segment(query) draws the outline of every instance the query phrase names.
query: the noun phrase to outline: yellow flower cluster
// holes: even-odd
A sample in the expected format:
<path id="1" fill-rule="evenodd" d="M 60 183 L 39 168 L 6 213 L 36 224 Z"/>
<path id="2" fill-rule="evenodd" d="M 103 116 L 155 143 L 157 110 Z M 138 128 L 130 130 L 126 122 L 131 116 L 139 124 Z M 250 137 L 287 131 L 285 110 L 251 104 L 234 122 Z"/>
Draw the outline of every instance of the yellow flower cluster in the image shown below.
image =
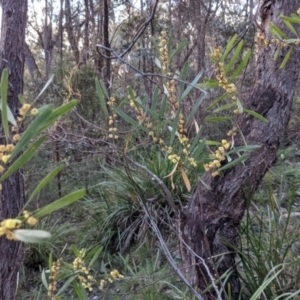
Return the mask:
<path id="1" fill-rule="evenodd" d="M 102 290 L 107 283 L 112 283 L 114 279 L 123 279 L 124 277 L 124 275 L 120 274 L 118 270 L 115 269 L 111 271 L 110 274 L 113 279 L 109 278 L 107 280 L 103 279 L 101 279 L 99 285 L 99 289 Z"/>
<path id="2" fill-rule="evenodd" d="M 19 229 L 21 226 L 22 225 L 22 221 L 18 219 L 6 219 L 1 222 L 0 231 L 0 236 L 5 235 L 7 239 L 12 240 L 17 240 L 13 232 L 15 229 Z M 25 220 L 26 223 L 32 226 L 33 226 L 37 223 L 37 219 L 32 216 L 28 211 L 24 211 L 23 213 Z"/>
<path id="3" fill-rule="evenodd" d="M 57 289 L 57 280 L 60 268 L 63 261 L 61 257 L 60 259 L 55 262 L 52 263 L 51 270 L 50 269 L 51 274 L 49 277 L 49 282 L 50 280 L 48 287 L 48 294 L 47 294 L 50 299 L 51 300 L 56 300 L 55 293 Z"/>
<path id="4" fill-rule="evenodd" d="M 221 166 L 221 161 L 224 161 L 225 159 L 225 155 L 224 157 L 226 150 L 228 150 L 230 147 L 230 142 L 226 141 L 228 140 L 223 139 L 221 142 L 222 144 L 215 152 L 215 159 L 208 164 L 204 164 L 204 168 L 206 172 L 207 171 L 215 170 L 212 174 L 213 178 L 214 177 L 220 174 L 219 173 L 216 169 L 220 168 Z"/>
<path id="5" fill-rule="evenodd" d="M 111 271 L 110 274 L 114 279 L 118 278 L 122 278 L 121 279 L 125 277 L 121 274 L 120 274 L 118 270 L 115 269 Z"/>
<path id="6" fill-rule="evenodd" d="M 210 56 L 211 56 L 211 59 L 215 62 L 217 62 L 220 58 L 220 52 L 221 48 L 217 46 L 213 48 L 213 51 Z"/>
<path id="7" fill-rule="evenodd" d="M 75 258 L 72 264 L 73 264 L 73 269 L 76 270 L 80 271 L 82 275 L 79 275 L 78 278 L 83 288 L 88 289 L 90 292 L 93 291 L 93 287 L 92 286 L 96 281 L 94 277 L 89 273 L 89 271 L 85 265 L 84 260 L 85 255 L 86 253 L 86 249 L 81 249 L 78 256 Z"/>
<path id="8" fill-rule="evenodd" d="M 31 107 L 31 105 L 27 103 L 26 103 L 20 108 L 19 113 L 20 117 L 17 118 L 18 123 L 19 122 L 23 121 L 26 116 L 28 113 Z M 38 109 L 34 108 L 32 108 L 30 112 L 31 115 L 37 115 L 38 113 Z"/>
<path id="9" fill-rule="evenodd" d="M 159 51 L 160 55 L 160 59 L 162 66 L 162 71 L 167 70 L 168 64 L 168 57 L 167 44 L 166 35 L 167 35 L 166 31 L 162 31 L 161 34 L 160 38 L 159 36 L 160 46 Z"/>
<path id="10" fill-rule="evenodd" d="M 151 135 L 153 142 L 158 143 L 162 145 L 164 144 L 164 140 L 163 139 L 156 136 L 155 135 L 154 131 L 150 131 L 149 134 L 150 137 Z"/>
<path id="11" fill-rule="evenodd" d="M 260 31 L 254 38 L 254 40 L 259 46 L 260 47 L 267 46 L 269 45 L 269 41 L 266 38 L 265 33 Z"/>
<path id="12" fill-rule="evenodd" d="M 175 154 L 170 154 L 168 157 L 168 158 L 171 162 L 175 164 L 175 163 L 179 162 L 180 158 L 181 157 Z"/>
<path id="13" fill-rule="evenodd" d="M 112 139 L 118 139 L 119 137 L 116 133 L 117 129 L 115 123 L 116 117 L 117 119 L 117 115 L 114 111 L 115 102 L 116 102 L 114 97 L 110 97 L 110 99 L 107 103 L 110 108 L 111 112 L 112 112 L 110 116 L 109 117 L 109 138 Z"/>
<path id="14" fill-rule="evenodd" d="M 228 131 L 227 136 L 228 136 L 231 137 L 229 136 L 235 137 L 237 133 L 237 127 L 233 127 L 232 129 Z"/>
<path id="15" fill-rule="evenodd" d="M 169 94 L 168 97 L 169 102 L 174 113 L 179 107 L 179 103 L 177 102 L 176 91 L 177 93 L 176 86 L 176 82 L 173 78 L 172 80 L 168 81 L 166 85 L 166 87 L 168 91 Z M 171 76 L 171 73 L 168 73 L 169 76 Z"/>
<path id="16" fill-rule="evenodd" d="M 31 226 L 35 226 L 37 224 L 38 220 L 34 217 L 33 217 L 31 213 L 25 210 L 24 212 L 23 210 L 23 213 L 26 223 L 30 225 Z"/>
<path id="17" fill-rule="evenodd" d="M 229 83 L 227 78 L 226 77 L 223 63 L 222 62 L 218 62 L 217 61 L 215 70 L 216 74 L 216 79 L 218 80 L 219 86 L 223 88 L 227 92 L 231 94 L 234 94 L 236 91 L 236 87 L 234 83 Z M 232 96 L 233 101 L 234 100 L 236 100 L 236 96 Z"/>

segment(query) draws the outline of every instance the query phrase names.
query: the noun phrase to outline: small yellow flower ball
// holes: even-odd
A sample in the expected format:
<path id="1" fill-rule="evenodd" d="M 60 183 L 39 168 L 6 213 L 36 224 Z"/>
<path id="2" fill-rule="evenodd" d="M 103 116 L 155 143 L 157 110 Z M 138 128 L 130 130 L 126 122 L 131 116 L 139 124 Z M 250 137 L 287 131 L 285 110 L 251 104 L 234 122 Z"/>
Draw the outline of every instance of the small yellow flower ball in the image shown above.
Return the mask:
<path id="1" fill-rule="evenodd" d="M 1 159 L 5 164 L 7 163 L 10 157 L 10 155 L 3 155 Z"/>
<path id="2" fill-rule="evenodd" d="M 38 109 L 34 108 L 31 110 L 31 115 L 37 115 L 38 113 Z"/>
<path id="3" fill-rule="evenodd" d="M 33 226 L 37 224 L 38 220 L 35 218 L 31 216 L 25 221 L 30 225 Z"/>
<path id="4" fill-rule="evenodd" d="M 13 141 L 15 142 L 19 141 L 21 137 L 20 136 L 19 134 L 15 134 L 12 138 Z"/>

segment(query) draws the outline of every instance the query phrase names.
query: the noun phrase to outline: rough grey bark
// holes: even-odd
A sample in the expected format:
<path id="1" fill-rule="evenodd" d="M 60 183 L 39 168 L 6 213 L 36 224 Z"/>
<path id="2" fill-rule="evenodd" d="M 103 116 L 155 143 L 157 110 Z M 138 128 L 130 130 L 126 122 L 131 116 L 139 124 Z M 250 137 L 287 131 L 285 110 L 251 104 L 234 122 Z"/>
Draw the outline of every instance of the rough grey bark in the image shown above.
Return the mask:
<path id="1" fill-rule="evenodd" d="M 2 9 L 2 22 L 1 33 L 0 56 L 0 75 L 5 67 L 9 72 L 8 104 L 14 114 L 17 112 L 19 105 L 18 94 L 23 93 L 23 81 L 24 63 L 25 59 L 24 54 L 25 34 L 25 30 L 27 14 L 27 0 L 3 0 L 0 2 Z M 13 300 L 15 296 L 18 272 L 23 258 L 23 244 L 19 242 L 8 241 L 5 237 L 0 237 L 0 300 Z M 21 175 L 18 171 L 3 183 L 3 189 L 0 196 L 0 221 L 6 218 L 12 218 L 17 216 L 24 203 L 23 181 Z"/>
<path id="2" fill-rule="evenodd" d="M 188 276 L 192 284 L 202 291 L 212 284 L 206 269 L 197 255 L 203 259 L 213 277 L 218 280 L 229 269 L 232 273 L 227 282 L 223 284 L 223 290 L 222 299 L 227 299 L 226 292 L 229 283 L 231 288 L 232 299 L 239 299 L 240 285 L 238 274 L 235 265 L 235 253 L 231 245 L 237 246 L 239 242 L 239 225 L 245 210 L 245 201 L 251 197 L 256 190 L 266 172 L 276 157 L 276 152 L 289 120 L 293 100 L 300 67 L 300 51 L 294 51 L 290 60 L 283 70 L 278 70 L 287 50 L 283 50 L 280 58 L 275 63 L 273 56 L 276 50 L 275 46 L 269 46 L 260 50 L 257 62 L 257 71 L 255 83 L 251 93 L 244 103 L 244 107 L 260 114 L 270 121 L 265 123 L 244 113 L 239 116 L 237 123 L 248 145 L 261 145 L 260 149 L 251 153 L 249 158 L 244 165 L 241 164 L 225 172 L 221 176 L 213 178 L 210 173 L 206 173 L 203 178 L 204 182 L 211 187 L 211 190 L 206 189 L 203 185 L 199 184 L 187 208 L 182 211 L 179 229 L 181 241 L 181 253 Z M 289 15 L 296 12 L 299 7 L 299 0 L 273 0 L 270 15 L 271 21 L 278 25 L 282 24 L 279 20 L 280 14 Z M 204 299 L 216 299 L 216 294 L 213 289 L 204 295 Z M 238 135 L 235 139 L 235 147 L 244 145 L 242 135 Z"/>

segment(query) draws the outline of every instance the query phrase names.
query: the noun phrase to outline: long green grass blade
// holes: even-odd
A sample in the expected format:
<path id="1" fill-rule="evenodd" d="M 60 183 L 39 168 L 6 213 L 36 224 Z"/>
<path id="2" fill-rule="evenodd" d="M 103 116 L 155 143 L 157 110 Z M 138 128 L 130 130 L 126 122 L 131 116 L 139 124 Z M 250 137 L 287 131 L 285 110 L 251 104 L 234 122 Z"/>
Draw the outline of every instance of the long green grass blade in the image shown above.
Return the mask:
<path id="1" fill-rule="evenodd" d="M 51 214 L 51 213 L 63 208 L 77 201 L 83 197 L 84 197 L 86 192 L 84 191 L 86 190 L 82 189 L 77 191 L 76 191 L 69 194 L 59 199 L 35 212 L 34 215 L 35 218 L 38 218 Z"/>
<path id="2" fill-rule="evenodd" d="M 210 110 L 211 109 L 220 102 L 224 99 L 230 94 L 226 92 L 226 93 L 223 94 L 214 101 L 211 105 L 207 107 L 207 110 Z"/>

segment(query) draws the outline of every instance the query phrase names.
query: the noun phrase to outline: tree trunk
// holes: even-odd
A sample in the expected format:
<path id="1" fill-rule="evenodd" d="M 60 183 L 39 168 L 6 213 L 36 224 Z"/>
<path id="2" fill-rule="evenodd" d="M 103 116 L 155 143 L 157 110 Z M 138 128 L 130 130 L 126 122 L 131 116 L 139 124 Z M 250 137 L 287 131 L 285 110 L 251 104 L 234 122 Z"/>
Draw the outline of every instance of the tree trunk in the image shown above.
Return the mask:
<path id="1" fill-rule="evenodd" d="M 77 41 L 75 36 L 74 29 L 72 23 L 72 17 L 70 0 L 66 0 L 65 3 L 65 17 L 66 19 L 65 28 L 67 32 L 68 37 L 71 48 L 74 54 L 76 64 L 79 65 L 80 61 L 80 54 Z"/>
<path id="2" fill-rule="evenodd" d="M 0 74 L 2 74 L 3 69 L 7 68 L 9 72 L 8 104 L 14 114 L 17 113 L 19 105 L 18 94 L 23 93 L 23 81 L 24 63 L 25 59 L 24 54 L 25 32 L 27 13 L 27 0 L 1 0 L 2 12 L 2 18 L 0 56 Z M 14 300 L 16 290 L 19 270 L 23 257 L 23 244 L 19 242 L 9 241 L 4 237 L 0 237 L 0 300 Z M 17 216 L 24 203 L 23 179 L 20 173 L 18 171 L 3 183 L 3 189 L 0 197 L 0 221 L 6 218 L 12 218 Z"/>
<path id="3" fill-rule="evenodd" d="M 283 70 L 278 70 L 287 50 L 281 50 L 282 54 L 278 60 L 274 61 L 275 46 L 269 46 L 260 50 L 257 62 L 257 72 L 255 84 L 250 95 L 244 104 L 244 108 L 252 110 L 267 118 L 270 122 L 266 123 L 244 113 L 238 117 L 237 123 L 243 135 L 238 134 L 235 139 L 235 147 L 244 145 L 243 137 L 248 145 L 261 145 L 261 149 L 251 152 L 249 159 L 245 163 L 225 171 L 223 175 L 213 178 L 210 173 L 206 173 L 203 178 L 204 182 L 211 187 L 211 190 L 206 189 L 203 185 L 199 184 L 187 208 L 182 212 L 179 227 L 181 253 L 187 275 L 192 284 L 202 291 L 212 284 L 212 278 L 218 280 L 226 271 L 231 270 L 231 275 L 226 283 L 222 284 L 222 295 L 218 298 L 214 288 L 204 295 L 204 299 L 227 299 L 226 291 L 230 283 L 232 299 L 238 299 L 240 290 L 239 277 L 235 265 L 235 253 L 231 245 L 237 246 L 239 242 L 239 225 L 245 210 L 245 201 L 253 195 L 266 172 L 276 157 L 276 152 L 289 120 L 296 85 L 298 77 L 300 62 L 300 51 L 294 51 L 291 58 Z M 271 21 L 279 26 L 279 18 L 280 14 L 289 15 L 296 12 L 299 7 L 299 0 L 286 1 L 282 0 L 273 0 L 270 15 Z M 216 286 L 221 291 L 221 283 Z"/>
<path id="4" fill-rule="evenodd" d="M 109 0 L 104 0 L 104 4 L 103 9 L 104 9 L 103 18 L 104 18 L 103 25 L 104 47 L 110 48 L 109 34 Z M 111 62 L 109 58 L 107 59 L 106 60 L 106 65 L 104 77 L 105 80 L 104 81 L 107 88 L 111 87 L 110 86 L 111 80 Z M 105 50 L 105 52 L 106 56 L 110 56 L 110 54 L 111 54 L 109 50 Z"/>

